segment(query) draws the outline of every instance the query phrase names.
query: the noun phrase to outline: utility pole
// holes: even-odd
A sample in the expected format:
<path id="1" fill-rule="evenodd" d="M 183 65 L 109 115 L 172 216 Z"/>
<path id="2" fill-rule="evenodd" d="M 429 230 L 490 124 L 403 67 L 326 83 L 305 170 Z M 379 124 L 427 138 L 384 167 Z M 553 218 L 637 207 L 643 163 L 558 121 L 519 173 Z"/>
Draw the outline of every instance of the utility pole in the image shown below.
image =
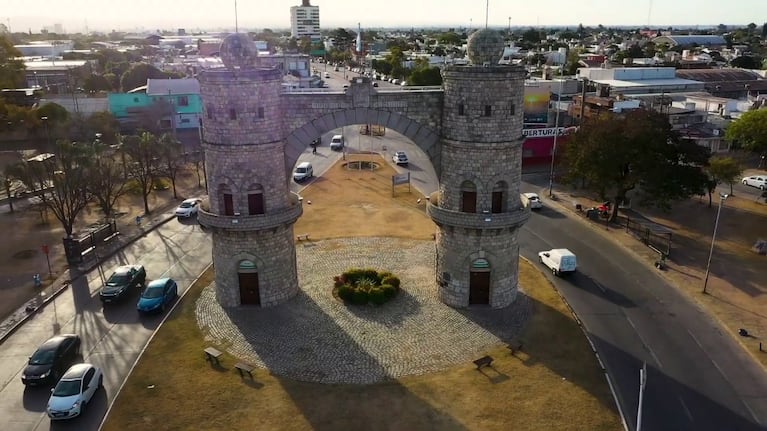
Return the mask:
<path id="1" fill-rule="evenodd" d="M 579 119 L 579 125 L 582 125 L 584 121 L 585 105 L 586 90 L 588 82 L 588 78 L 584 78 L 583 81 L 582 91 L 581 96 L 581 103 Z"/>

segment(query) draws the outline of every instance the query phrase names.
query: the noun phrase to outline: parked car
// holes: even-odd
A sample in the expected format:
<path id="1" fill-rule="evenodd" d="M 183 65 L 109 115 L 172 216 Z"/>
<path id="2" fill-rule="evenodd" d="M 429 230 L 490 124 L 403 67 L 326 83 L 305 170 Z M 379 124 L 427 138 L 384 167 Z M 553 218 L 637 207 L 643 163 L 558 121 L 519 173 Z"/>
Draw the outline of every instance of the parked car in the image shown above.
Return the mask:
<path id="1" fill-rule="evenodd" d="M 539 261 L 549 268 L 555 276 L 563 275 L 575 272 L 577 265 L 576 256 L 570 250 L 562 248 L 563 249 L 554 249 L 546 251 L 542 251 L 538 253 Z"/>
<path id="2" fill-rule="evenodd" d="M 39 346 L 37 350 L 29 358 L 28 363 L 21 376 L 22 384 L 30 386 L 56 383 L 59 378 L 70 365 L 75 362 L 80 353 L 81 345 L 81 340 L 79 336 L 74 334 L 60 334 L 49 339 Z"/>
<path id="3" fill-rule="evenodd" d="M 178 296 L 178 291 L 177 284 L 172 278 L 162 278 L 150 282 L 141 294 L 140 298 L 137 304 L 137 309 L 140 313 L 161 312 Z"/>
<path id="4" fill-rule="evenodd" d="M 185 199 L 176 209 L 175 212 L 176 217 L 183 218 L 188 218 L 198 213 L 199 205 L 202 199 L 196 198 Z"/>
<path id="5" fill-rule="evenodd" d="M 404 151 L 396 151 L 392 157 L 392 161 L 397 165 L 408 165 L 409 159 L 408 161 L 408 157 Z"/>
<path id="6" fill-rule="evenodd" d="M 344 139 L 343 135 L 335 135 L 331 138 L 330 145 L 330 149 L 335 151 L 339 151 L 343 150 L 344 144 Z"/>
<path id="7" fill-rule="evenodd" d="M 753 175 L 755 176 L 750 176 L 742 178 L 742 184 L 748 186 L 755 187 L 763 191 L 767 189 L 767 175 Z"/>
<path id="8" fill-rule="evenodd" d="M 103 375 L 101 369 L 89 363 L 83 363 L 74 365 L 67 370 L 52 391 L 46 410 L 48 415 L 51 420 L 58 420 L 74 418 L 84 413 L 86 405 L 92 398 L 95 392 L 103 387 Z"/>
<path id="9" fill-rule="evenodd" d="M 524 193 L 523 196 L 527 199 L 529 208 L 532 209 L 539 209 L 543 206 L 539 196 L 535 193 Z"/>
<path id="10" fill-rule="evenodd" d="M 107 281 L 100 291 L 99 296 L 103 303 L 114 302 L 129 294 L 131 288 L 144 287 L 146 279 L 146 273 L 143 265 L 124 265 L 117 268 Z"/>

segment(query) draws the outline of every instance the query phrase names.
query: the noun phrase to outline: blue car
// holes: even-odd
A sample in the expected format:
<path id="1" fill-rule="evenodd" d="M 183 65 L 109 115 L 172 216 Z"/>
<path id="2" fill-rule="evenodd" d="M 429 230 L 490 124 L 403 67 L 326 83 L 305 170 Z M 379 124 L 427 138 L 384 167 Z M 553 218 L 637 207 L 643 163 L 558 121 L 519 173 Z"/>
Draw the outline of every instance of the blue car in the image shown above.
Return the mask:
<path id="1" fill-rule="evenodd" d="M 161 312 L 165 310 L 166 306 L 170 304 L 178 295 L 177 283 L 170 278 L 161 278 L 153 281 L 149 283 L 142 293 L 137 305 L 137 310 L 142 313 Z"/>

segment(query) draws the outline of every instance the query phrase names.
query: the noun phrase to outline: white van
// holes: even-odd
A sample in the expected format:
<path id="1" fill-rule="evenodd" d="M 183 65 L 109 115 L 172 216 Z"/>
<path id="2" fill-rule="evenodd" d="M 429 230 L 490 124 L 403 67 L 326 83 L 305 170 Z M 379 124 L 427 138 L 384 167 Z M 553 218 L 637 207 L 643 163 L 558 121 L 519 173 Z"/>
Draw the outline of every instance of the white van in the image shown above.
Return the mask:
<path id="1" fill-rule="evenodd" d="M 305 180 L 310 179 L 313 175 L 313 168 L 310 162 L 301 162 L 296 168 L 293 174 L 293 178 L 295 182 L 301 182 Z"/>
<path id="2" fill-rule="evenodd" d="M 330 145 L 330 149 L 335 151 L 339 151 L 343 149 L 344 145 L 344 137 L 341 135 L 335 135 L 331 138 Z"/>
<path id="3" fill-rule="evenodd" d="M 576 255 L 567 249 L 553 249 L 546 251 L 542 251 L 538 253 L 539 257 L 539 261 L 549 268 L 554 275 L 562 275 L 575 272 L 577 266 Z"/>

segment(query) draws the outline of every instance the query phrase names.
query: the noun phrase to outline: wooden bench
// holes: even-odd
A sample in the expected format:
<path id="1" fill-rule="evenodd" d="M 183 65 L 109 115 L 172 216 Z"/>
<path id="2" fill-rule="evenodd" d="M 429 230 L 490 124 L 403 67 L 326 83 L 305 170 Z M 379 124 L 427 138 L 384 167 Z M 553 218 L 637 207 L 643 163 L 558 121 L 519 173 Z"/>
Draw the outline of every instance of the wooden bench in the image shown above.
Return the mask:
<path id="1" fill-rule="evenodd" d="M 517 352 L 522 351 L 523 347 L 523 342 L 518 340 L 512 340 L 507 344 L 507 348 L 509 349 L 511 354 L 513 355 Z"/>
<path id="2" fill-rule="evenodd" d="M 245 377 L 244 376 L 244 372 L 248 374 L 251 380 L 253 379 L 252 372 L 254 368 L 253 366 L 243 363 L 239 362 L 241 363 L 236 363 L 234 366 L 237 370 L 241 378 Z"/>
<path id="3" fill-rule="evenodd" d="M 212 365 L 215 361 L 215 364 L 220 365 L 219 357 L 222 355 L 222 352 L 213 347 L 208 347 L 204 349 L 204 352 L 206 357 L 206 361 L 210 361 Z"/>
<path id="4" fill-rule="evenodd" d="M 473 361 L 477 368 L 477 370 L 481 369 L 481 367 L 486 366 L 491 366 L 492 363 L 494 359 L 491 356 L 487 355 Z"/>
<path id="5" fill-rule="evenodd" d="M 299 234 L 301 235 L 297 235 L 297 240 L 300 241 L 305 240 L 309 240 L 309 234 Z"/>
<path id="6" fill-rule="evenodd" d="M 83 261 L 87 261 L 93 258 L 95 258 L 95 254 L 96 248 L 93 246 L 87 248 L 81 252 L 81 258 Z"/>
<path id="7" fill-rule="evenodd" d="M 108 243 L 119 235 L 119 232 L 116 232 L 104 238 L 102 241 L 104 244 Z"/>

